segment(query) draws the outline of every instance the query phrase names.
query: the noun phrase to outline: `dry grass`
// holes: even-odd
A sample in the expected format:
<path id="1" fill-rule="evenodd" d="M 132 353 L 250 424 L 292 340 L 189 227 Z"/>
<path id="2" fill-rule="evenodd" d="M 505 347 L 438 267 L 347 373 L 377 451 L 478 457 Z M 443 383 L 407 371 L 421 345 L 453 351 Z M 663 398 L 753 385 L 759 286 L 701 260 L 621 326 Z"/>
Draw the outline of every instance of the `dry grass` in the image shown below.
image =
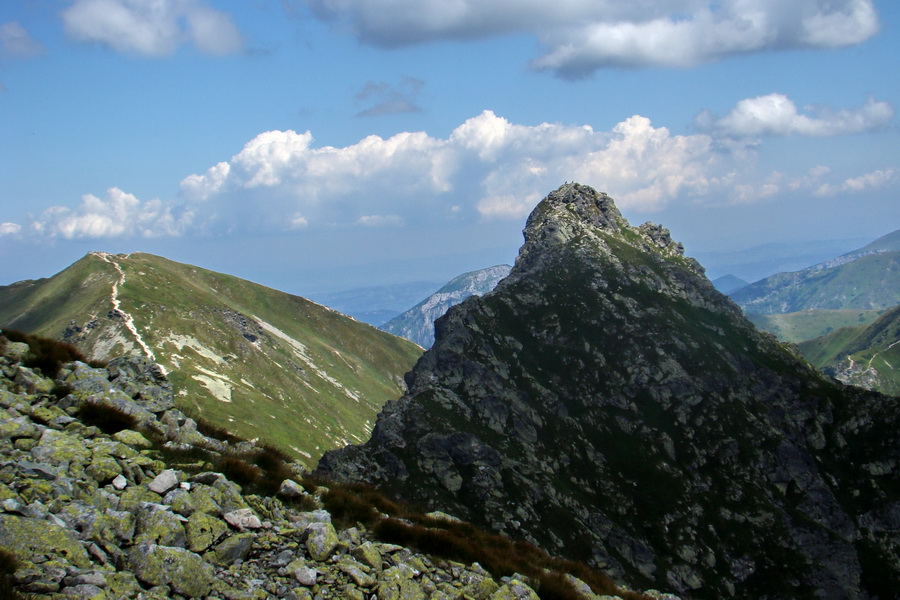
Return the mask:
<path id="1" fill-rule="evenodd" d="M 326 485 L 328 490 L 322 497 L 322 502 L 336 523 L 344 527 L 360 524 L 369 528 L 375 537 L 384 542 L 406 546 L 434 557 L 466 563 L 478 562 L 496 578 L 519 573 L 528 577 L 542 600 L 576 600 L 581 597 L 564 575 L 570 574 L 587 583 L 595 593 L 620 596 L 626 600 L 645 600 L 646 596 L 618 588 L 608 576 L 583 564 L 552 557 L 532 544 L 511 540 L 503 536 L 483 531 L 468 523 L 431 518 L 411 506 L 390 500 L 373 487 L 367 485 L 327 483 L 314 480 L 303 480 L 308 490 L 317 485 Z"/>

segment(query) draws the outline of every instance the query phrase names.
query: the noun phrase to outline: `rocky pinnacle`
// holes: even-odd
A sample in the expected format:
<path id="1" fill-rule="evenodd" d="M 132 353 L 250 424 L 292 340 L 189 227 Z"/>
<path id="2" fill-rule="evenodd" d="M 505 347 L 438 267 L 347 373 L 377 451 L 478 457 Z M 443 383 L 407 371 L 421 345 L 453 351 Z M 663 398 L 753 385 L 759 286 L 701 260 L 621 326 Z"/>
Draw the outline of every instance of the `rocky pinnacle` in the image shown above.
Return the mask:
<path id="1" fill-rule="evenodd" d="M 472 521 L 604 569 L 633 586 L 671 589 L 691 598 L 888 598 L 900 588 L 900 501 L 898 400 L 842 386 L 816 371 L 791 348 L 756 330 L 734 303 L 714 289 L 698 263 L 659 225 L 630 226 L 608 196 L 580 184 L 565 184 L 540 202 L 527 221 L 523 246 L 512 272 L 490 294 L 465 300 L 436 322 L 435 343 L 407 376 L 408 393 L 383 408 L 369 442 L 325 454 L 318 472 L 340 480 L 370 482 L 400 498 Z"/>

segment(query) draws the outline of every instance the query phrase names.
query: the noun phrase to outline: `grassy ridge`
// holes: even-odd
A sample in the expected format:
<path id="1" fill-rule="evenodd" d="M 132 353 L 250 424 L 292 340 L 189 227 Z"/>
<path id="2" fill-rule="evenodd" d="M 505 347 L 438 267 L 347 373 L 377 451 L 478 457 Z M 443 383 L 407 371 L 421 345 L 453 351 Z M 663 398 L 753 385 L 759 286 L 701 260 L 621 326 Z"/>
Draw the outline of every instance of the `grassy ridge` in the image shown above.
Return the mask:
<path id="1" fill-rule="evenodd" d="M 128 256 L 90 254 L 52 278 L 0 288 L 0 324 L 72 343 L 90 358 L 104 360 L 123 354 L 144 354 L 143 348 L 125 321 L 129 315 L 143 343 L 153 352 L 155 360 L 169 371 L 181 407 L 246 439 L 259 438 L 311 467 L 326 450 L 366 439 L 381 405 L 402 394 L 402 377 L 422 353 L 416 346 L 302 298 L 233 277 L 139 252 Z M 121 313 L 114 313 L 111 296 L 115 285 Z M 122 285 L 117 264 L 126 278 Z"/>

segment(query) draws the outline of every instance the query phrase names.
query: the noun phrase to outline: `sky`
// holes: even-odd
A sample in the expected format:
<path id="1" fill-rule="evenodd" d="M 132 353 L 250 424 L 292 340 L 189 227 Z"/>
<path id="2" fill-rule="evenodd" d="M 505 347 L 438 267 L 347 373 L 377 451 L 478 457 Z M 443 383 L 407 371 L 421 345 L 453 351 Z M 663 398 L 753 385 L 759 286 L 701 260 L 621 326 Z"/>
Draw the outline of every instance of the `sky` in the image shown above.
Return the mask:
<path id="1" fill-rule="evenodd" d="M 630 223 L 661 222 L 716 278 L 729 268 L 723 257 L 766 247 L 854 247 L 900 228 L 900 2 L 893 0 L 258 0 L 3 0 L 0 4 L 0 285 L 53 275 L 90 251 L 149 252 L 303 295 L 412 281 L 447 281 L 459 273 L 515 260 L 526 218 L 540 199 L 566 181 L 585 183 L 611 195 Z"/>

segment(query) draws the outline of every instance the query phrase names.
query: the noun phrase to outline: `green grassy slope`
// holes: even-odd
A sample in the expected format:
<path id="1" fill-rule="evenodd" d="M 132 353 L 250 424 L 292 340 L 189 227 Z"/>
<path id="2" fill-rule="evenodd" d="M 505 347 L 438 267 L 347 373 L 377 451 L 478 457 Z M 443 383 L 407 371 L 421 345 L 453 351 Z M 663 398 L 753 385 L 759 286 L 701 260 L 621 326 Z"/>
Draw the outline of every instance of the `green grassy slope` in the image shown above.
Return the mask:
<path id="1" fill-rule="evenodd" d="M 801 351 L 810 362 L 848 384 L 858 385 L 900 397 L 900 305 L 886 312 L 872 324 L 865 326 L 842 328 L 828 335 L 807 341 L 799 345 Z"/>
<path id="2" fill-rule="evenodd" d="M 748 314 L 748 318 L 759 328 L 775 335 L 781 340 L 793 343 L 799 343 L 825 335 L 844 327 L 864 326 L 873 322 L 880 316 L 885 313 L 887 309 L 862 310 L 856 309 L 837 309 L 833 310 L 821 309 L 811 309 L 792 313 L 766 315 L 760 314 Z"/>
<path id="3" fill-rule="evenodd" d="M 126 353 L 149 354 L 170 372 L 180 407 L 245 438 L 258 438 L 288 452 L 311 467 L 327 449 L 365 440 L 383 403 L 402 394 L 402 375 L 410 369 L 422 351 L 414 345 L 309 301 L 230 276 L 171 261 L 150 254 L 112 255 L 92 253 L 52 278 L 0 288 L 0 325 L 72 342 L 91 358 L 106 359 Z M 120 309 L 112 310 L 114 288 Z"/>

